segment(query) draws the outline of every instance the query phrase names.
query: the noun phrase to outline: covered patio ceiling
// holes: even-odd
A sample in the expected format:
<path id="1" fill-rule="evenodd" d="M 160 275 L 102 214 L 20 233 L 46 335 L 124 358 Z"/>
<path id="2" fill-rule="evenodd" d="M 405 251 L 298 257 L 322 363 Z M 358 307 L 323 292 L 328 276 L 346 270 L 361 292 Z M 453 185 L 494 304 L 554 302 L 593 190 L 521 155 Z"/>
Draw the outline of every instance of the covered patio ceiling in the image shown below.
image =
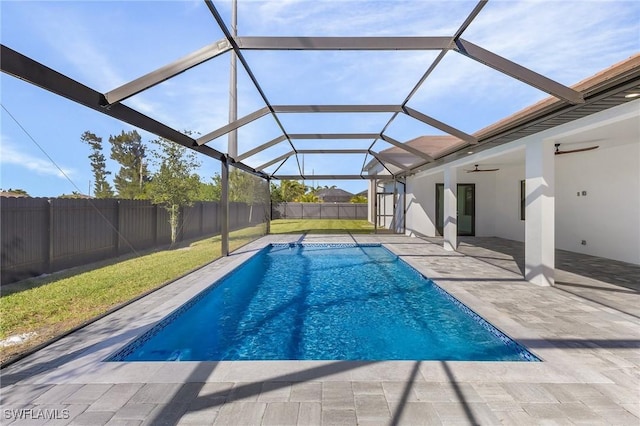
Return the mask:
<path id="1" fill-rule="evenodd" d="M 640 88 L 640 67 L 637 61 L 623 72 L 597 81 L 595 85 L 568 87 L 462 38 L 465 31 L 481 13 L 488 0 L 481 0 L 475 5 L 455 31 L 446 36 L 371 36 L 361 37 L 237 36 L 227 24 L 213 1 L 205 0 L 205 4 L 212 17 L 212 23 L 219 27 L 224 37 L 173 62 L 103 93 L 88 87 L 2 44 L 0 62 L 2 71 L 86 106 L 233 166 L 269 179 L 371 179 L 377 176 L 368 174 L 368 164 L 381 164 L 387 177 L 402 177 L 423 169 L 459 158 L 472 149 L 477 152 L 624 102 L 624 95 Z M 253 70 L 246 54 L 250 51 L 283 51 L 434 51 L 438 53 L 401 102 L 396 104 L 341 104 L 337 105 L 297 104 L 274 104 Z M 217 57 L 235 55 L 258 93 L 264 106 L 196 138 L 142 113 L 123 102 L 133 97 Z M 552 96 L 526 114 L 499 122 L 473 134 L 469 133 L 409 106 L 410 101 L 441 63 L 447 54 L 457 54 Z M 391 114 L 385 124 L 380 128 L 358 133 L 345 132 L 327 133 L 289 131 L 285 116 L 304 114 L 381 114 Z M 270 117 L 278 128 L 278 136 L 260 141 L 249 149 L 236 154 L 213 148 L 211 143 L 265 117 Z M 304 154 L 314 155 L 359 157 L 363 165 L 357 174 L 337 174 L 314 170 L 312 177 L 304 168 Z M 426 144 L 402 142 L 394 138 L 388 130 L 395 120 L 406 119 L 424 124 L 438 131 L 436 147 Z M 266 161 L 251 165 L 251 161 L 274 146 L 289 147 Z M 357 147 L 327 147 L 326 140 L 357 142 Z M 285 163 L 295 160 L 297 173 L 279 173 Z M 377 149 L 381 142 L 393 149 Z M 311 148 L 304 142 L 312 142 Z"/>

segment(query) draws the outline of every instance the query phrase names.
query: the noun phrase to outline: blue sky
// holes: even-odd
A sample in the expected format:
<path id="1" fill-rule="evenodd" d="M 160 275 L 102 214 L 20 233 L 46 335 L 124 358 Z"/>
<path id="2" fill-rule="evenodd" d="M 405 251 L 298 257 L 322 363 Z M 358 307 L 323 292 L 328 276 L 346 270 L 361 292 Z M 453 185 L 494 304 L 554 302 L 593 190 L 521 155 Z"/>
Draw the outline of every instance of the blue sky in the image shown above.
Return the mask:
<path id="1" fill-rule="evenodd" d="M 203 1 L 45 1 L 0 1 L 2 43 L 98 91 L 108 91 L 224 37 Z M 463 38 L 569 86 L 640 51 L 640 1 L 490 1 L 463 35 Z M 88 160 L 89 148 L 79 141 L 85 129 L 102 136 L 108 157 L 108 136 L 133 127 L 6 75 L 0 74 L 1 119 L 0 188 L 23 188 L 33 196 L 55 196 L 77 190 L 87 193 L 92 177 Z M 436 56 L 438 52 L 335 52 L 247 51 L 245 56 L 271 104 L 400 104 Z M 451 36 L 473 8 L 475 1 L 360 1 L 274 0 L 266 2 L 239 0 L 238 35 L 377 36 Z M 451 51 L 408 105 L 470 134 L 547 96 L 541 92 Z M 128 105 L 179 130 L 187 129 L 205 134 L 228 122 L 229 56 L 223 55 L 125 101 Z M 379 133 L 392 114 L 283 114 L 279 116 L 288 133 Z M 306 155 L 306 174 L 359 174 L 365 157 Z M 274 119 L 268 115 L 239 130 L 240 153 L 280 135 Z M 386 133 L 400 141 L 442 132 L 400 115 Z M 265 106 L 239 64 L 239 117 Z M 290 150 L 285 141 L 245 161 L 254 168 Z M 322 141 L 323 148 L 368 148 L 372 141 Z M 366 189 L 366 181 L 314 182 L 337 185 L 354 193 Z M 201 175 L 207 179 L 220 169 L 218 162 L 202 157 Z M 228 24 L 230 20 L 230 2 L 216 1 L 216 5 Z M 278 173 L 298 173 L 292 158 L 284 164 Z M 210 142 L 215 149 L 226 151 L 226 136 Z M 298 149 L 312 148 L 319 141 L 296 141 Z M 108 167 L 115 175 L 118 165 L 109 160 Z M 156 138 L 141 131 L 145 142 Z M 378 141 L 375 151 L 389 147 Z"/>

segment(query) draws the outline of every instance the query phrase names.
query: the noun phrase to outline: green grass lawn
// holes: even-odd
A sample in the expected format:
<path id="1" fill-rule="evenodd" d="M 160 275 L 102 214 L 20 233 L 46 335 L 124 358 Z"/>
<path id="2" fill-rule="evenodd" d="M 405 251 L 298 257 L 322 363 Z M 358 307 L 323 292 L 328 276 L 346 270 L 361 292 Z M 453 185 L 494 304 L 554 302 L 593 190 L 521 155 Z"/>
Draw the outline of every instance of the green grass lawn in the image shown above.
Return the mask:
<path id="1" fill-rule="evenodd" d="M 128 259 L 115 259 L 72 269 L 46 277 L 30 279 L 3 287 L 0 302 L 2 317 L 0 324 L 0 339 L 17 334 L 34 332 L 38 334 L 23 344 L 2 348 L 1 361 L 27 350 L 53 337 L 84 323 L 105 312 L 144 293 L 159 287 L 165 283 L 220 257 L 221 249 L 220 236 L 202 240 L 171 250 L 159 251 Z M 230 233 L 230 250 L 240 247 L 263 234 L 264 226 L 259 226 Z"/>
<path id="2" fill-rule="evenodd" d="M 144 293 L 157 288 L 170 281 L 220 257 L 220 237 L 216 236 L 191 243 L 172 250 L 158 251 L 137 257 L 123 259 L 119 258 L 72 269 L 46 277 L 36 278 L 9 285 L 3 286 L 0 301 L 0 310 L 2 317 L 0 323 L 0 340 L 18 334 L 35 332 L 36 336 L 19 345 L 2 348 L 0 361 L 4 361 L 18 354 L 26 351 L 53 337 L 82 324 Z M 278 234 L 307 232 L 312 233 L 371 233 L 374 227 L 365 221 L 353 220 L 274 220 L 271 225 L 271 233 Z M 257 226 L 230 233 L 229 247 L 233 250 L 261 236 L 263 232 L 263 226 Z"/>
<path id="3" fill-rule="evenodd" d="M 374 230 L 374 225 L 365 220 L 322 219 L 305 220 L 303 219 L 280 219 L 271 221 L 271 234 L 301 233 L 304 232 L 315 234 L 329 233 L 331 234 L 348 232 L 351 233 L 372 233 Z"/>

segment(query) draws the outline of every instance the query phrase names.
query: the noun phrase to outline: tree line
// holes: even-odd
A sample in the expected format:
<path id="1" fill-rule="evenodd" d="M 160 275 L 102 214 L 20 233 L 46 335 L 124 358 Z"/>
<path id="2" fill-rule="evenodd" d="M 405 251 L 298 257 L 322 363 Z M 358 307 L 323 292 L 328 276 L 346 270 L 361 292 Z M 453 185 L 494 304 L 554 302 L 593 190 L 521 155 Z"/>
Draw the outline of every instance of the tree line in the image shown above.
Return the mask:
<path id="1" fill-rule="evenodd" d="M 109 157 L 117 163 L 119 167 L 111 182 L 109 178 L 113 173 L 107 169 L 107 159 L 104 152 L 103 138 L 90 131 L 85 131 L 80 138 L 81 142 L 89 146 L 91 152 L 88 156 L 93 177 L 93 197 L 101 199 L 110 198 L 148 200 L 163 207 L 168 211 L 172 244 L 176 242 L 181 209 L 198 201 L 219 201 L 221 194 L 221 176 L 216 172 L 208 183 L 196 172 L 201 164 L 195 152 L 161 137 L 150 142 L 156 149 L 150 151 L 136 130 L 122 131 L 116 135 L 110 135 L 108 139 L 110 146 Z M 269 185 L 264 179 L 232 167 L 229 176 L 229 201 L 246 203 L 251 206 L 255 203 L 306 202 L 320 202 L 318 191 L 336 187 L 323 186 L 311 187 L 295 180 L 284 180 Z M 356 195 L 349 200 L 353 203 L 367 203 L 366 197 Z M 61 198 L 80 198 L 85 196 L 74 191 L 71 195 L 62 195 Z M 28 195 L 24 190 L 10 188 L 9 192 L 21 195 Z M 154 171 L 150 172 L 149 165 L 153 166 Z M 187 130 L 185 134 L 193 134 Z"/>
<path id="2" fill-rule="evenodd" d="M 205 182 L 197 171 L 201 164 L 195 152 L 161 137 L 150 142 L 157 148 L 149 151 L 136 129 L 109 136 L 110 158 L 118 163 L 119 169 L 113 179 L 113 187 L 107 178 L 113 173 L 107 169 L 102 137 L 86 130 L 81 136 L 81 141 L 90 147 L 89 159 L 94 181 L 93 182 L 94 198 L 146 199 L 165 208 L 169 214 L 169 221 L 171 228 L 171 241 L 175 244 L 179 224 L 181 208 L 192 204 L 197 201 L 219 201 L 221 193 L 221 176 L 216 172 L 210 182 Z M 232 169 L 229 176 L 229 201 L 246 203 L 250 205 L 269 202 L 269 188 L 267 182 L 263 179 L 237 169 Z M 154 167 L 155 172 L 150 172 L 149 163 Z"/>
<path id="3" fill-rule="evenodd" d="M 301 202 L 316 203 L 321 202 L 318 194 L 321 190 L 328 189 L 333 189 L 337 187 L 335 185 L 329 186 L 306 186 L 297 181 L 289 180 L 283 180 L 277 185 L 273 183 L 271 185 L 271 199 L 273 203 L 288 202 Z M 367 197 L 360 195 L 354 195 L 349 202 L 354 203 L 367 203 Z"/>

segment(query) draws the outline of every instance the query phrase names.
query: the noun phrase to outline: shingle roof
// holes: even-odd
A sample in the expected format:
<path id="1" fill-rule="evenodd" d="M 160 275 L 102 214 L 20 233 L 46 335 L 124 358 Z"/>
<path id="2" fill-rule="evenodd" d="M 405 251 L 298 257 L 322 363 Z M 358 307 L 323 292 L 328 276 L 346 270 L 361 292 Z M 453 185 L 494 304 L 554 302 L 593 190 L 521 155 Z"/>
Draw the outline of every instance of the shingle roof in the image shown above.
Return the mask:
<path id="1" fill-rule="evenodd" d="M 330 188 L 326 189 L 322 189 L 318 191 L 317 191 L 316 195 L 321 198 L 326 197 L 352 197 L 354 194 L 339 188 Z"/>
<path id="2" fill-rule="evenodd" d="M 575 84 L 571 87 L 584 95 L 585 103 L 574 106 L 569 105 L 566 101 L 553 97 L 548 97 L 474 133 L 479 142 L 473 149 L 477 152 L 479 148 L 485 149 L 515 140 L 520 138 L 611 107 L 625 102 L 624 93 L 640 89 L 640 52 Z M 432 136 L 426 135 L 407 141 L 407 144 L 437 159 L 433 164 L 443 164 L 447 159 L 453 160 L 460 156 L 456 152 L 468 145 L 460 139 L 453 136 Z M 381 151 L 397 161 L 408 166 L 414 165 L 421 160 L 397 146 Z M 614 100 L 601 96 L 609 91 Z M 367 168 L 376 163 L 375 159 L 368 164 Z M 453 154 L 454 158 L 443 158 Z"/>

